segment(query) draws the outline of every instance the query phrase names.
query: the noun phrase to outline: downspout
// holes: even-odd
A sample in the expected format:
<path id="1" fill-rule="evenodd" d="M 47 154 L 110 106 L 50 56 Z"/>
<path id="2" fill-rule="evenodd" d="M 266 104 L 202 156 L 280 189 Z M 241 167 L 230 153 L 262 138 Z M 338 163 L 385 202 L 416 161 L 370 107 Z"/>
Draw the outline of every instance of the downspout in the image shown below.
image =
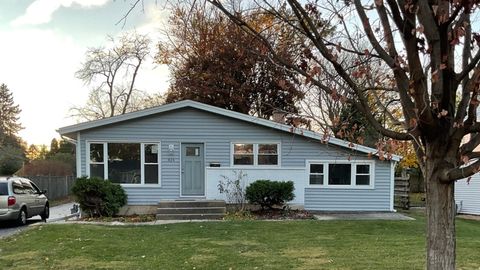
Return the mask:
<path id="1" fill-rule="evenodd" d="M 391 179 L 390 192 L 390 211 L 392 212 L 396 212 L 396 210 L 394 208 L 394 196 L 395 178 L 395 169 L 397 162 L 398 161 L 393 161 L 395 162 L 391 162 L 391 171 L 390 175 Z"/>

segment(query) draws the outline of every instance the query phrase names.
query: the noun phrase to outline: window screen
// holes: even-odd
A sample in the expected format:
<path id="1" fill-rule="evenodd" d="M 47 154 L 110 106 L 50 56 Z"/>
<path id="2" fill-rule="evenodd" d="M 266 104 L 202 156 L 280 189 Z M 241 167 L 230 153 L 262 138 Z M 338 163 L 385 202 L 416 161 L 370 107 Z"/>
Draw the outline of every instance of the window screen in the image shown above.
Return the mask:
<path id="1" fill-rule="evenodd" d="M 278 145 L 276 144 L 259 144 L 258 147 L 258 165 L 278 165 Z"/>
<path id="2" fill-rule="evenodd" d="M 310 172 L 309 181 L 310 185 L 323 185 L 324 179 L 324 165 L 322 164 L 310 164 Z"/>
<path id="3" fill-rule="evenodd" d="M 254 149 L 253 144 L 234 144 L 234 158 L 233 156 L 234 161 L 234 165 L 253 165 L 254 163 Z"/>
<path id="4" fill-rule="evenodd" d="M 108 179 L 115 183 L 124 183 L 141 184 L 140 144 L 138 143 L 108 143 Z"/>
<path id="5" fill-rule="evenodd" d="M 329 171 L 328 184 L 331 185 L 350 185 L 351 183 L 351 164 L 329 164 Z"/>
<path id="6" fill-rule="evenodd" d="M 363 164 L 361 165 L 356 165 L 356 185 L 370 185 L 370 165 Z"/>

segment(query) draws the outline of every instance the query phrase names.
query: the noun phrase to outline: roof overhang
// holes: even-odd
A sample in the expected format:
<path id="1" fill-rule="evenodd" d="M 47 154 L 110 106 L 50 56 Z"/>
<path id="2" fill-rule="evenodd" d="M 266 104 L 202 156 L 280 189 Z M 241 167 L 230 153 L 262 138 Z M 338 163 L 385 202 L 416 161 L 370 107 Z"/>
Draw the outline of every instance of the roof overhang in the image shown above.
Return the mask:
<path id="1" fill-rule="evenodd" d="M 159 106 L 143 110 L 133 112 L 107 118 L 77 124 L 63 127 L 58 129 L 57 132 L 62 135 L 74 134 L 81 131 L 104 126 L 153 115 L 189 107 L 228 117 L 279 130 L 295 134 L 320 141 L 324 143 L 328 143 L 349 149 L 358 151 L 364 153 L 378 156 L 378 150 L 376 149 L 353 143 L 333 137 L 325 135 L 301 128 L 297 128 L 287 125 L 237 112 L 224 109 L 198 102 L 189 100 L 185 100 L 174 103 Z M 396 155 L 392 155 L 391 160 L 398 161 L 403 157 Z"/>

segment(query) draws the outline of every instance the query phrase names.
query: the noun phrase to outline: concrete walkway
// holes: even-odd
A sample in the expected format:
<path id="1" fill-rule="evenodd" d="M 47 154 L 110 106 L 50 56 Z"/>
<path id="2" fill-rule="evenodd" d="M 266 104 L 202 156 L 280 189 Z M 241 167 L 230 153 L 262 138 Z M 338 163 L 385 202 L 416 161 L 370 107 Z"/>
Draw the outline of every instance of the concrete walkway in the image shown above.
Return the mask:
<path id="1" fill-rule="evenodd" d="M 47 221 L 47 223 L 55 222 L 71 218 L 79 215 L 77 214 L 79 213 L 74 213 L 72 214 L 71 210 L 74 204 L 75 203 L 68 203 L 56 206 L 50 208 L 50 217 Z"/>
<path id="2" fill-rule="evenodd" d="M 317 220 L 415 220 L 415 219 L 399 213 L 391 212 L 368 212 L 346 213 L 341 213 L 337 212 L 335 213 L 319 213 L 314 215 Z"/>

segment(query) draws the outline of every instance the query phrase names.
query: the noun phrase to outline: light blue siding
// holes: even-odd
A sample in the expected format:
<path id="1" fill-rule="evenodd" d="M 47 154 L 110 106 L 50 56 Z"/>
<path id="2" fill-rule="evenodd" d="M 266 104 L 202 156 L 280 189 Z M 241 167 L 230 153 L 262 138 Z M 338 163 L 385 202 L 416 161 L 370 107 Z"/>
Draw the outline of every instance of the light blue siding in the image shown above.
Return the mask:
<path id="1" fill-rule="evenodd" d="M 349 158 L 353 160 L 368 160 L 366 154 L 354 152 L 348 149 L 328 144 L 323 144 L 315 140 L 291 133 L 265 127 L 192 108 L 185 108 L 160 114 L 83 131 L 80 134 L 81 164 L 81 174 L 86 175 L 86 141 L 136 141 L 161 142 L 161 187 L 125 187 L 128 197 L 128 204 L 155 204 L 161 199 L 172 199 L 180 197 L 180 143 L 205 143 L 205 161 L 206 167 L 212 162 L 219 162 L 222 167 L 230 167 L 231 152 L 231 142 L 257 142 L 268 141 L 281 142 L 281 167 L 305 168 L 307 160 L 344 160 Z M 376 181 L 374 190 L 322 190 L 306 188 L 305 208 L 323 210 L 338 210 L 354 208 L 360 210 L 389 210 L 390 192 L 390 163 L 378 161 L 375 167 Z M 174 145 L 174 152 L 169 152 L 168 147 L 170 144 Z M 306 181 L 306 179 L 291 179 L 295 181 Z"/>
<path id="2" fill-rule="evenodd" d="M 390 197 L 391 177 L 390 173 L 391 167 L 389 162 L 376 161 L 375 166 L 375 178 L 374 189 L 346 189 L 332 188 L 328 189 L 314 188 L 306 188 L 305 193 L 305 208 L 310 210 L 333 211 L 390 211 Z"/>

